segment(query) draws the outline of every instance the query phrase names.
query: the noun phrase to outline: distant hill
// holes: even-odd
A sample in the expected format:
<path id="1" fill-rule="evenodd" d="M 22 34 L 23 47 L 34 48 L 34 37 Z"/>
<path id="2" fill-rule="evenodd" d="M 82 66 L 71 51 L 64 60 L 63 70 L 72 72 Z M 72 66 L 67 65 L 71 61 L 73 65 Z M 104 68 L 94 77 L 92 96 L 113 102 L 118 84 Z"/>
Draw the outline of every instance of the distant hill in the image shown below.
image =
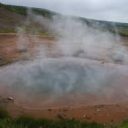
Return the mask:
<path id="1" fill-rule="evenodd" d="M 7 5 L 0 3 L 0 33 L 5 33 L 16 32 L 16 27 L 19 26 L 23 25 L 24 21 L 26 21 L 27 16 L 28 12 L 28 9 L 31 9 L 33 12 L 48 18 L 50 18 L 54 15 L 56 15 L 56 13 L 50 11 L 45 9 L 31 8 L 26 7 L 18 6 Z M 32 24 L 30 28 L 34 28 L 35 27 L 40 29 L 41 28 L 38 24 L 34 23 L 30 23 Z"/>
<path id="2" fill-rule="evenodd" d="M 98 28 L 105 30 L 109 30 L 111 32 L 120 34 L 122 36 L 128 36 L 128 23 L 113 22 L 107 21 L 102 21 L 90 19 L 83 18 L 79 18 L 82 20 L 88 24 L 88 25 L 93 27 L 97 29 L 100 29 Z"/>
<path id="3" fill-rule="evenodd" d="M 0 32 L 3 33 L 16 32 L 16 28 L 17 26 L 21 26 L 25 20 L 27 16 L 28 11 L 28 7 L 17 6 L 7 5 L 0 3 Z M 128 23 L 111 22 L 105 21 L 101 21 L 90 19 L 88 19 L 80 17 L 74 17 L 72 18 L 77 18 L 84 22 L 90 26 L 96 28 L 96 29 L 100 28 L 101 29 L 106 30 L 106 29 L 112 32 L 117 32 L 121 35 L 124 36 L 128 36 Z M 31 10 L 35 13 L 43 16 L 48 18 L 52 18 L 53 15 L 60 15 L 60 14 L 50 11 L 46 9 L 35 8 L 31 8 Z M 33 24 L 30 26 L 33 26 L 28 28 L 34 29 L 34 27 L 39 28 L 40 33 L 41 32 L 45 32 L 45 30 L 39 26 L 39 24 L 34 23 L 30 23 Z"/>

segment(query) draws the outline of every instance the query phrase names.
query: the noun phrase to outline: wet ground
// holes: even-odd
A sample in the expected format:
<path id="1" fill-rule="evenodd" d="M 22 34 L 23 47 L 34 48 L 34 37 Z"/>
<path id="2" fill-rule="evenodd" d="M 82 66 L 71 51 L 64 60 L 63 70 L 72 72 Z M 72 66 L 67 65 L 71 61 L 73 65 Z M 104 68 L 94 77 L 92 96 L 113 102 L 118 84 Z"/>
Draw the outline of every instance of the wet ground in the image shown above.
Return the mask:
<path id="1" fill-rule="evenodd" d="M 61 119 L 66 118 L 71 118 L 90 121 L 94 121 L 102 123 L 111 123 L 115 122 L 117 123 L 128 118 L 128 99 L 127 101 L 128 70 L 127 65 L 116 64 L 110 63 L 105 63 L 101 61 L 91 60 L 87 59 L 83 61 L 80 58 L 78 62 L 73 58 L 65 59 L 55 59 L 53 64 L 50 60 L 44 63 L 45 60 L 41 61 L 37 61 L 32 64 L 33 60 L 33 56 L 35 56 L 39 46 L 43 43 L 47 45 L 47 48 L 52 48 L 54 39 L 47 37 L 38 37 L 38 41 L 35 35 L 35 37 L 26 36 L 29 41 L 27 48 L 19 48 L 18 40 L 20 39 L 14 34 L 5 35 L 7 34 L 0 34 L 0 65 L 1 66 L 0 73 L 0 93 L 1 97 L 5 97 L 0 102 L 7 108 L 14 117 L 18 115 L 24 114 L 31 115 L 38 118 L 44 117 L 45 118 L 57 118 Z M 28 91 L 25 93 L 21 94 L 17 88 L 16 82 L 13 82 L 13 79 L 19 79 L 26 72 L 30 72 L 28 74 L 29 78 L 35 81 L 31 83 L 39 83 L 44 77 L 48 79 L 46 81 L 42 81 L 40 85 L 45 85 L 47 90 L 43 94 L 38 90 L 32 87 L 30 90 L 34 90 L 36 94 L 40 94 L 37 98 Z M 14 97 L 14 102 L 4 102 L 7 97 L 11 96 Z M 24 77 L 24 80 L 20 80 L 19 85 L 23 84 L 29 85 L 28 81 Z M 127 39 L 126 36 L 123 43 L 127 45 Z M 76 86 L 72 88 L 68 86 L 69 83 Z M 34 67 L 38 67 L 38 74 L 36 71 Z M 60 86 L 64 84 L 67 86 L 64 89 L 62 86 Z M 20 89 L 27 90 L 26 86 Z M 37 77 L 42 72 L 41 78 Z M 56 92 L 56 86 L 60 89 Z M 18 62 L 18 66 L 15 70 L 15 64 L 16 66 Z M 89 82 L 85 86 L 85 81 Z M 56 78 L 55 73 L 58 73 L 57 77 Z M 68 74 L 68 77 L 65 77 L 65 74 Z M 8 80 L 11 81 L 9 86 Z M 81 86 L 77 86 L 79 82 Z M 34 75 L 29 75 L 33 72 Z M 75 81 L 74 84 L 70 81 Z M 85 92 L 85 87 L 88 88 Z M 58 83 L 55 81 L 62 81 Z M 20 73 L 18 73 L 20 67 Z M 63 81 L 62 78 L 66 78 Z M 100 87 L 104 85 L 104 88 Z M 52 85 L 52 89 L 48 89 L 51 87 Z M 44 98 L 40 98 L 41 95 Z M 92 90 L 95 88 L 96 91 Z M 60 64 L 56 66 L 59 62 Z M 46 82 L 48 85 L 46 86 Z M 54 95 L 55 97 L 51 96 Z"/>

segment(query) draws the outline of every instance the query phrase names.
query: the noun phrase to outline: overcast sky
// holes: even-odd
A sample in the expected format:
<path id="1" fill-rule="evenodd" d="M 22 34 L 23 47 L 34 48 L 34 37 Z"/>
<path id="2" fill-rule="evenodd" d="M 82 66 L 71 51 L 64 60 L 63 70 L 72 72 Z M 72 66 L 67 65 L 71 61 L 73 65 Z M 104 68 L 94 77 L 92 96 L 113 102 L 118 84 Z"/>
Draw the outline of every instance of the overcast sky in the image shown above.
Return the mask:
<path id="1" fill-rule="evenodd" d="M 35 7 L 44 8 L 52 10 L 65 14 L 71 15 L 80 16 L 88 18 L 103 20 L 114 21 L 127 22 L 128 24 L 128 0 L 0 0 L 0 2 L 9 4 L 20 5 Z"/>

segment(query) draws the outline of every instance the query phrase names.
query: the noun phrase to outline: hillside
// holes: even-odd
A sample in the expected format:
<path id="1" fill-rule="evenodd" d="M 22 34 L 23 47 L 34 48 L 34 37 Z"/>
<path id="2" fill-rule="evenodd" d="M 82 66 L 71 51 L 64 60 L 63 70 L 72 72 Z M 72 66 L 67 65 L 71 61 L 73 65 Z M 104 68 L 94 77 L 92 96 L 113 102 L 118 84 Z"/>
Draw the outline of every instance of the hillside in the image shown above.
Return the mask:
<path id="1" fill-rule="evenodd" d="M 15 6 L 9 5 L 5 5 L 0 3 L 0 32 L 3 33 L 16 32 L 16 27 L 24 24 L 24 22 L 27 17 L 28 12 L 28 8 L 27 7 Z M 79 17 L 72 17 L 74 18 L 78 18 L 82 21 L 89 25 L 90 26 L 95 28 L 97 29 L 101 28 L 100 29 L 106 30 L 106 29 L 112 32 L 117 32 L 121 35 L 124 36 L 128 36 L 128 23 L 109 22 L 105 21 L 101 21 L 90 19 L 83 18 Z M 48 18 L 50 18 L 54 15 L 60 15 L 56 13 L 45 9 L 33 8 L 31 8 L 32 11 L 37 14 L 42 15 Z M 40 29 L 39 30 L 39 31 L 44 33 L 46 31 L 38 25 L 40 24 L 35 23 L 31 23 L 31 24 L 33 27 L 31 29 L 35 27 Z"/>
<path id="2" fill-rule="evenodd" d="M 11 11 L 6 7 L 9 7 L 2 4 L 0 4 L 0 32 L 14 32 L 15 31 L 15 27 L 21 24 L 21 20 L 22 22 L 25 18 L 25 16 L 23 15 L 21 15 L 13 11 Z"/>
<path id="3" fill-rule="evenodd" d="M 25 21 L 27 21 L 28 10 L 31 9 L 33 13 L 34 12 L 36 14 L 38 14 L 48 18 L 52 18 L 50 17 L 56 14 L 55 13 L 45 9 L 30 8 L 17 6 L 5 5 L 0 3 L 0 33 L 5 33 L 16 32 L 16 27 L 20 26 L 25 24 Z M 38 29 L 39 28 L 40 30 L 40 26 L 36 23 L 33 22 L 33 21 L 28 25 L 32 25 L 31 26 L 31 29 L 35 27 Z M 43 31 L 42 29 L 41 31 Z M 30 28 L 29 26 L 28 27 Z"/>

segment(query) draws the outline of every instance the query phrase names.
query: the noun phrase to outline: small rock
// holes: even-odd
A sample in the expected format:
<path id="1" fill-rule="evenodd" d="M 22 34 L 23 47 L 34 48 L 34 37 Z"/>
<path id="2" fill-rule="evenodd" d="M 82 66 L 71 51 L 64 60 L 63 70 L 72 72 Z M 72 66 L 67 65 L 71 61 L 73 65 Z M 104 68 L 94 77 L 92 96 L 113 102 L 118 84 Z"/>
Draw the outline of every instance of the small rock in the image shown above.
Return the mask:
<path id="1" fill-rule="evenodd" d="M 98 108 L 95 110 L 98 112 L 102 111 Z"/>
<path id="2" fill-rule="evenodd" d="M 14 102 L 14 98 L 12 97 L 8 97 L 7 100 L 13 102 Z"/>
<path id="3" fill-rule="evenodd" d="M 83 118 L 86 118 L 86 115 L 84 113 Z"/>
<path id="4" fill-rule="evenodd" d="M 58 114 L 57 117 L 62 120 L 65 119 L 64 115 L 60 114 Z"/>

